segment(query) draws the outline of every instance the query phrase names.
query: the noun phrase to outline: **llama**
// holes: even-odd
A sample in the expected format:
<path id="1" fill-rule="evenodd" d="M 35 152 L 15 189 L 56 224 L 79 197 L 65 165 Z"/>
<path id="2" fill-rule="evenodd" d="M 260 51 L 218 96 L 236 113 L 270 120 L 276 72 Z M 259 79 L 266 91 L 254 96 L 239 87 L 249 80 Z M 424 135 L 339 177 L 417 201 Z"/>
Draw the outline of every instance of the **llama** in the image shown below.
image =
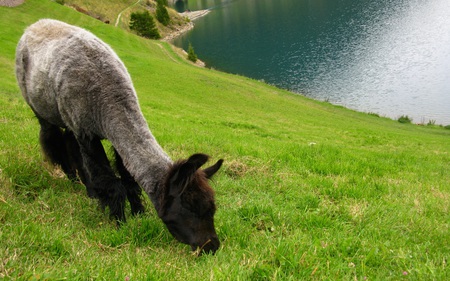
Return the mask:
<path id="1" fill-rule="evenodd" d="M 22 95 L 38 119 L 40 126 L 39 138 L 44 155 L 53 163 L 59 165 L 70 179 L 79 178 L 86 187 L 88 195 L 98 199 L 101 205 L 109 208 L 111 215 L 119 222 L 126 222 L 124 210 L 126 198 L 130 203 L 132 215 L 145 211 L 140 198 L 142 187 L 150 198 L 158 214 L 170 232 L 177 240 L 203 252 L 213 253 L 219 248 L 220 244 L 214 225 L 215 204 L 213 191 L 207 181 L 222 167 L 222 159 L 206 169 L 200 169 L 209 157 L 204 154 L 195 154 L 184 160 L 172 162 L 153 136 L 141 112 L 131 78 L 123 63 L 112 49 L 105 43 L 88 31 L 56 20 L 42 19 L 28 27 L 19 41 L 16 52 L 16 75 Z M 117 176 L 112 167 L 101 143 L 101 139 L 108 139 L 113 146 L 116 160 Z"/>

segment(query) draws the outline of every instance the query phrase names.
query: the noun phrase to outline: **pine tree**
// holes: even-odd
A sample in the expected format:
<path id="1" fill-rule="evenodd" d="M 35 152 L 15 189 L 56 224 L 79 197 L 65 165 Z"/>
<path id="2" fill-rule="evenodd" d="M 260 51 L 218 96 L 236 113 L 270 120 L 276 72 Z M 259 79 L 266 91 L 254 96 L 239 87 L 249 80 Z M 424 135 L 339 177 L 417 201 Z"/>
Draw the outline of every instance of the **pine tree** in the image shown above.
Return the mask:
<path id="1" fill-rule="evenodd" d="M 188 52 L 188 60 L 189 60 L 195 63 L 197 60 L 198 59 L 196 53 L 195 55 L 194 49 L 191 43 L 189 43 Z"/>
<path id="2" fill-rule="evenodd" d="M 170 23 L 170 17 L 164 3 L 168 4 L 167 3 L 167 1 L 163 0 L 157 0 L 156 15 L 157 20 L 161 23 L 166 26 Z"/>
<path id="3" fill-rule="evenodd" d="M 135 30 L 140 36 L 152 39 L 157 39 L 161 38 L 161 37 L 155 23 L 153 18 L 148 11 L 143 11 L 145 12 L 136 12 L 131 14 L 130 22 L 129 26 L 131 30 Z"/>

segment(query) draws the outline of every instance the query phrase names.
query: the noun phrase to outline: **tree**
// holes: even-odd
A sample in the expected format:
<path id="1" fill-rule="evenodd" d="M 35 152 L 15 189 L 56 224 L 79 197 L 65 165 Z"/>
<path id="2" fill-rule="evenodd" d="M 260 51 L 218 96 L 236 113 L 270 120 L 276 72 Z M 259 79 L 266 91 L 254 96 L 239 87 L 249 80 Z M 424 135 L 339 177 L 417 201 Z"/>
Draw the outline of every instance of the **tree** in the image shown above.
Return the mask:
<path id="1" fill-rule="evenodd" d="M 197 60 L 198 59 L 196 53 L 195 55 L 194 49 L 191 43 L 189 43 L 188 52 L 188 60 L 189 60 L 195 63 Z"/>
<path id="2" fill-rule="evenodd" d="M 170 17 L 164 3 L 168 3 L 167 2 L 166 0 L 157 0 L 156 15 L 157 20 L 161 23 L 166 26 L 170 23 Z"/>
<path id="3" fill-rule="evenodd" d="M 148 11 L 143 11 L 145 12 L 135 12 L 131 14 L 130 22 L 129 26 L 131 30 L 135 30 L 140 36 L 152 39 L 157 39 L 161 38 L 161 35 L 160 35 L 153 18 Z"/>

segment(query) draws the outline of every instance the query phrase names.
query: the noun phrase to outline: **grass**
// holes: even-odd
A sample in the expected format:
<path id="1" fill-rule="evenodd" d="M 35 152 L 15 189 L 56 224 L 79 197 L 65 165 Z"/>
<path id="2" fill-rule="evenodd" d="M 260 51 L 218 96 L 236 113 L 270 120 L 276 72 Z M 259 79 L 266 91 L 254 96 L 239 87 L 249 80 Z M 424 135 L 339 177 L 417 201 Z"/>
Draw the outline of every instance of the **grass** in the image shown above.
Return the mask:
<path id="1" fill-rule="evenodd" d="M 305 98 L 247 78 L 196 67 L 179 58 L 166 43 L 142 39 L 50 1 L 30 0 L 16 8 L 0 8 L 0 278 L 7 280 L 209 280 L 449 280 L 448 263 L 450 252 L 449 212 L 450 200 L 450 131 L 437 126 L 416 126 L 353 111 Z M 226 162 L 214 182 L 218 207 L 216 227 L 223 246 L 214 256 L 194 257 L 187 246 L 175 241 L 158 218 L 147 199 L 147 214 L 129 220 L 122 228 L 117 229 L 106 213 L 99 210 L 96 202 L 88 198 L 83 186 L 69 181 L 41 158 L 38 142 L 38 123 L 21 97 L 14 75 L 14 48 L 25 27 L 43 17 L 55 18 L 89 29 L 113 47 L 127 66 L 135 85 L 143 112 L 156 138 L 172 158 L 186 157 L 195 152 L 206 152 L 215 160 L 224 157 Z"/>

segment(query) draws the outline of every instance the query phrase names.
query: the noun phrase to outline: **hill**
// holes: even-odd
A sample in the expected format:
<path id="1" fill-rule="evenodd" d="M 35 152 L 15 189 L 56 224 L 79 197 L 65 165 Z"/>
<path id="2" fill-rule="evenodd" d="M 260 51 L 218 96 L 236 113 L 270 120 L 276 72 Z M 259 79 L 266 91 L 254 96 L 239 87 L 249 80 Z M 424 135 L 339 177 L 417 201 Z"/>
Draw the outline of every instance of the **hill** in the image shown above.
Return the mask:
<path id="1" fill-rule="evenodd" d="M 166 26 L 160 23 L 156 19 L 156 0 L 126 0 L 122 1 L 118 0 L 99 0 L 95 1 L 77 0 L 64 0 L 55 2 L 61 2 L 65 5 L 97 19 L 101 21 L 121 28 L 130 32 L 129 25 L 131 13 L 136 12 L 149 11 L 154 19 L 160 34 L 165 39 L 170 39 L 174 33 L 179 33 L 184 30 L 189 30 L 193 26 L 186 16 L 181 15 L 174 10 L 168 7 L 167 8 L 170 18 L 170 23 Z"/>
<path id="2" fill-rule="evenodd" d="M 179 58 L 167 43 L 143 39 L 68 8 L 47 0 L 30 0 L 15 8 L 0 7 L 0 257 L 0 278 L 7 280 L 178 280 L 182 279 L 195 280 L 398 280 L 402 279 L 433 280 L 449 280 L 448 262 L 450 254 L 449 210 L 450 202 L 450 131 L 436 126 L 416 126 L 349 110 L 326 103 L 314 101 L 247 78 L 196 67 Z M 15 47 L 25 27 L 41 18 L 54 18 L 88 29 L 110 45 L 124 62 L 133 78 L 143 112 L 155 137 L 174 160 L 200 151 L 211 155 L 213 161 L 224 157 L 225 165 L 214 180 L 218 209 L 215 221 L 222 246 L 214 256 L 194 257 L 188 247 L 175 241 L 158 218 L 147 199 L 147 214 L 129 220 L 119 229 L 86 193 L 82 185 L 71 182 L 43 161 L 38 143 L 38 123 L 21 96 L 14 75 L 14 57 Z"/>

